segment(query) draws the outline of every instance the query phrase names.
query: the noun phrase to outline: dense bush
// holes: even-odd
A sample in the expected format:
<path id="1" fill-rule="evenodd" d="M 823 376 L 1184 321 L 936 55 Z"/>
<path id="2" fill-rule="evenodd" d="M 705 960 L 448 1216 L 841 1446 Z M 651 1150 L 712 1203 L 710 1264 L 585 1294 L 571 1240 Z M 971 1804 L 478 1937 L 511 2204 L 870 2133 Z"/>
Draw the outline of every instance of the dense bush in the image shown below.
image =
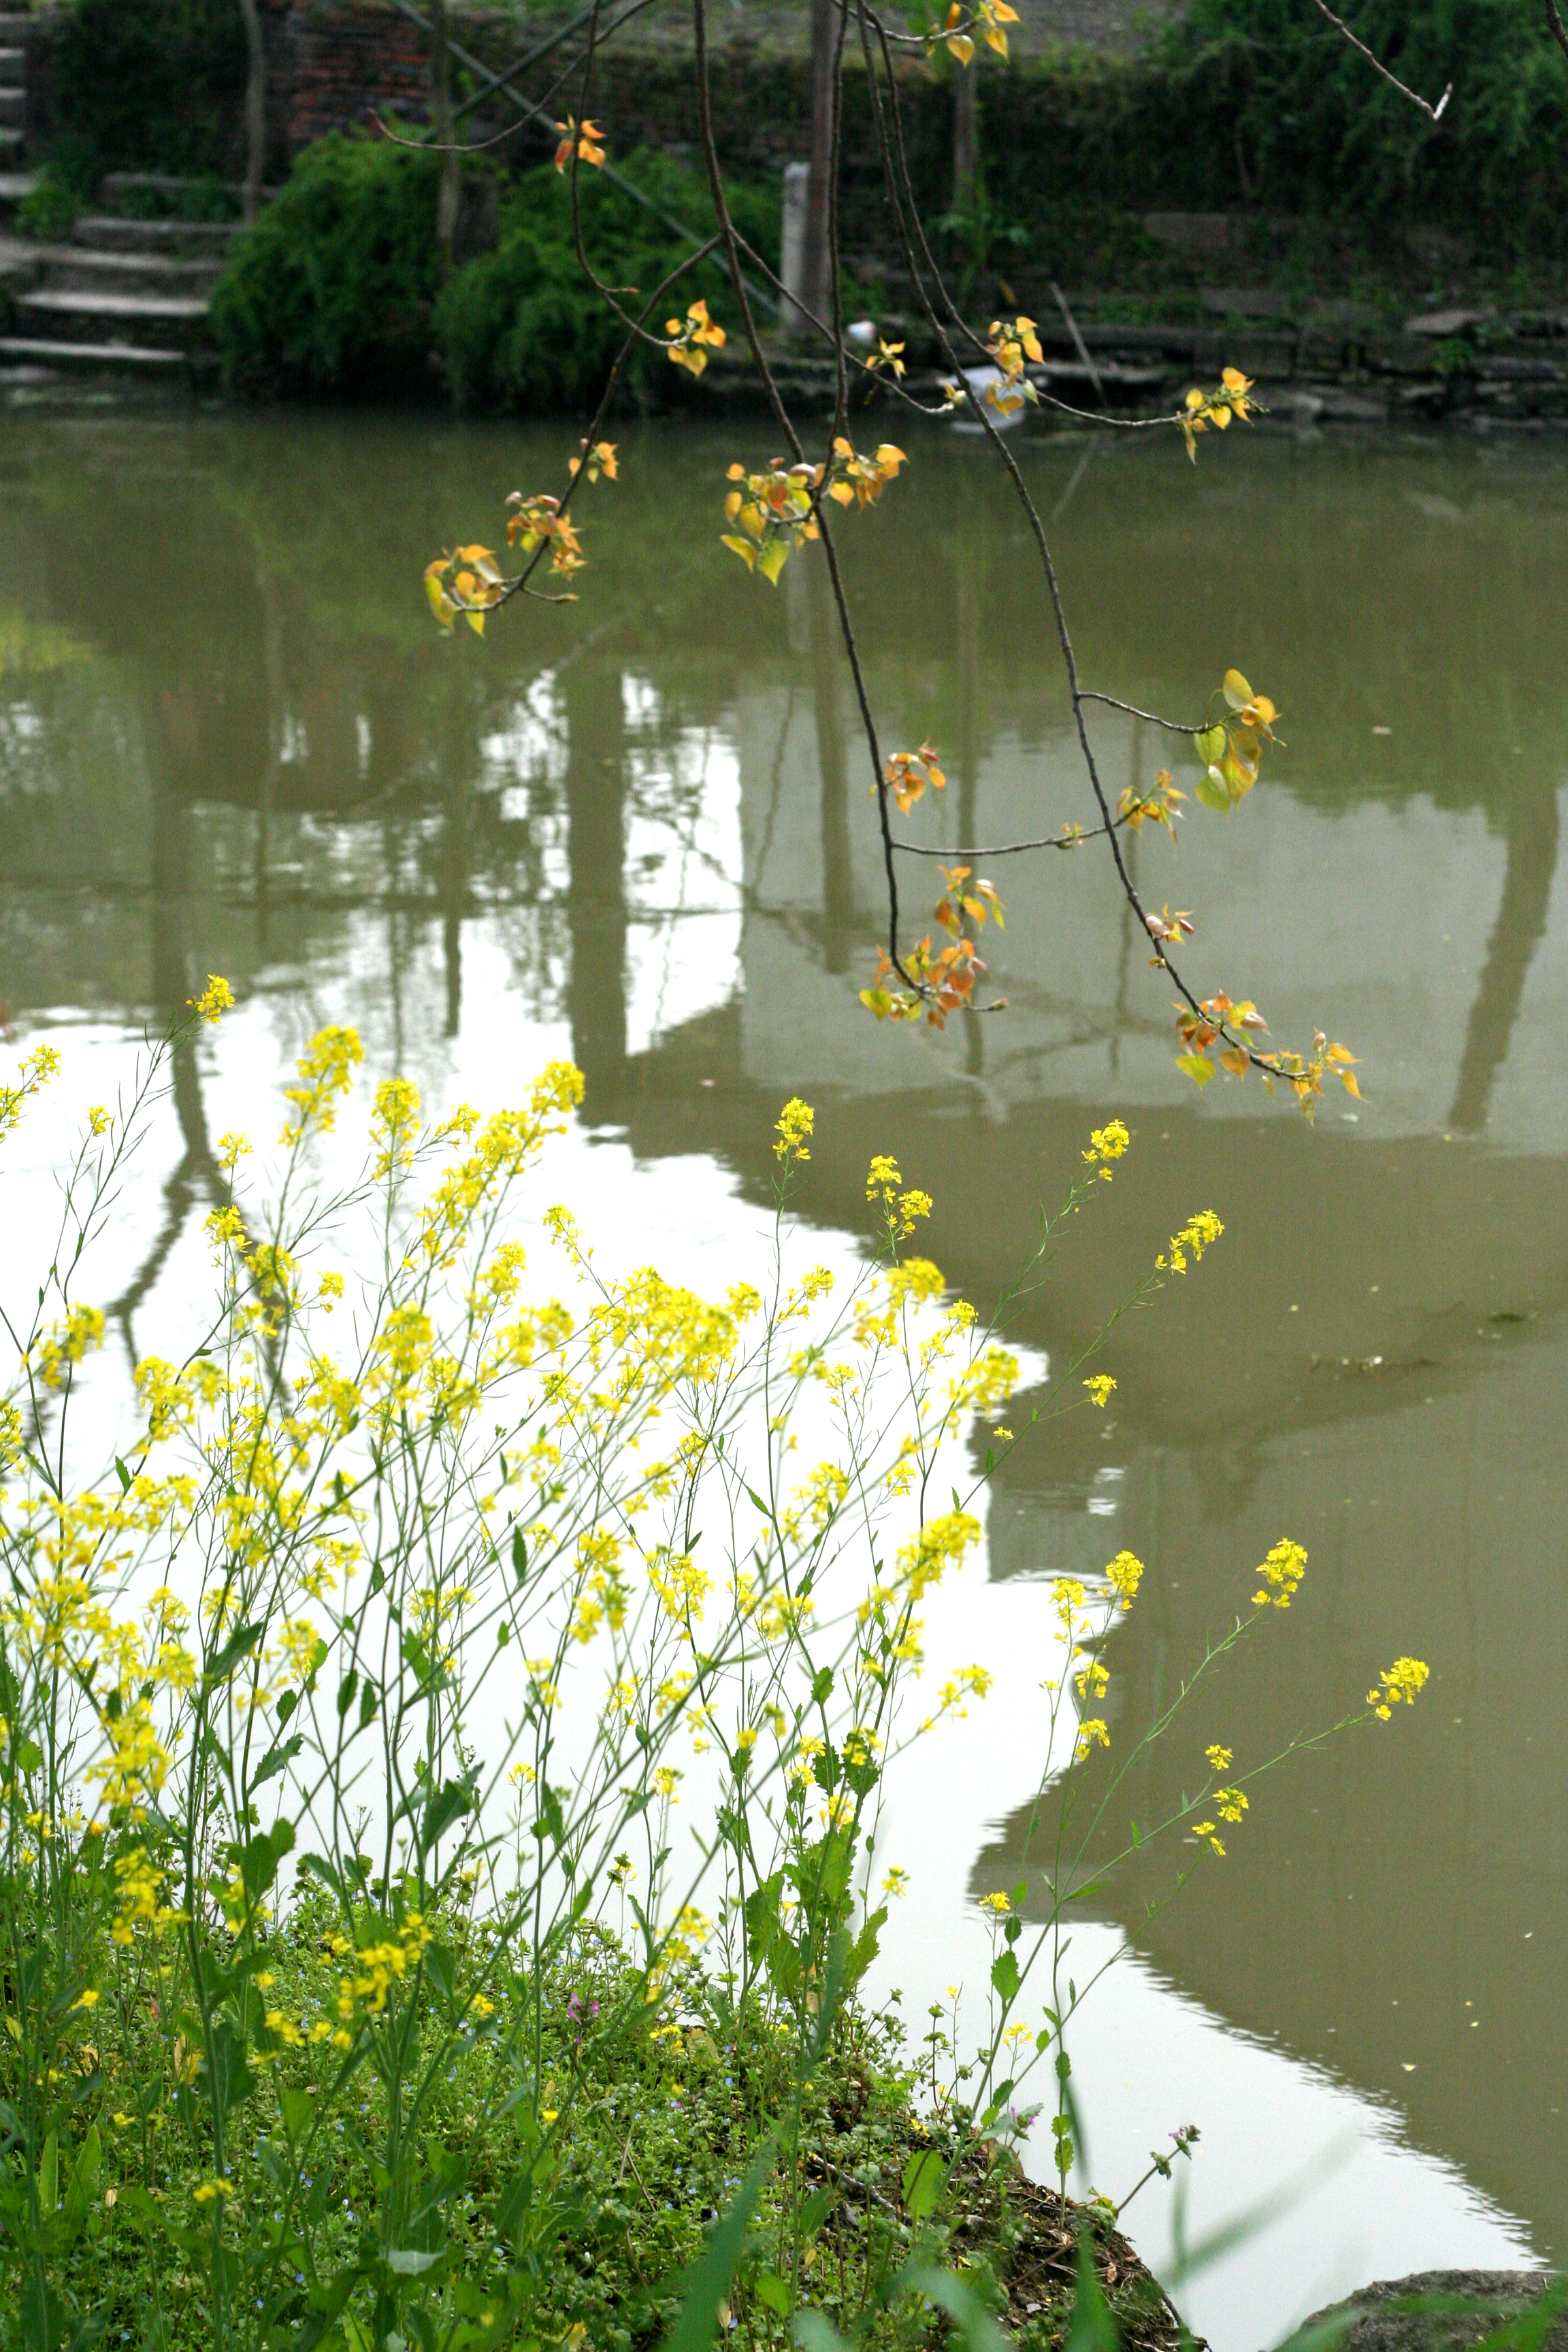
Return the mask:
<path id="1" fill-rule="evenodd" d="M 626 329 L 584 276 L 574 245 L 569 184 L 547 164 L 521 179 L 505 211 L 497 249 L 455 274 L 435 314 L 437 345 L 454 394 L 462 405 L 534 410 L 591 407 L 598 398 Z M 649 211 L 613 184 L 584 173 L 579 193 L 585 250 L 604 282 L 651 291 L 690 247 Z M 707 238 L 714 217 L 707 188 L 695 174 L 658 155 L 638 152 L 627 160 L 626 173 L 665 213 Z M 731 193 L 742 235 L 776 268 L 780 204 L 777 184 Z M 630 394 L 644 405 L 667 400 L 676 385 L 665 356 L 642 345 L 628 362 L 626 379 Z M 670 301 L 682 311 L 700 294 L 716 317 L 738 325 L 723 269 L 714 259 L 691 273 Z"/>
<path id="2" fill-rule="evenodd" d="M 232 174 L 237 170 L 247 70 L 245 40 L 237 0 L 78 0 L 63 18 L 54 55 L 55 101 L 61 130 L 93 151 L 99 171 L 153 166 L 169 173 Z"/>
<path id="3" fill-rule="evenodd" d="M 1440 124 L 1430 124 L 1300 0 L 1195 0 L 1153 49 L 1153 65 L 1173 79 L 1183 102 L 1168 114 L 1172 183 L 1182 194 L 1356 223 L 1367 233 L 1390 221 L 1442 226 L 1473 239 L 1479 257 L 1496 261 L 1533 251 L 1560 257 L 1568 240 L 1568 66 L 1531 0 L 1366 0 L 1356 15 L 1356 32 L 1413 89 L 1434 102 L 1450 80 L 1454 93 Z"/>
<path id="4" fill-rule="evenodd" d="M 316 142 L 300 156 L 284 187 L 245 237 L 213 297 L 210 323 L 226 376 L 240 386 L 293 389 L 310 393 L 405 394 L 429 383 L 430 314 L 439 283 L 435 232 L 438 167 L 435 156 L 361 136 L 332 134 Z"/>
<path id="5" fill-rule="evenodd" d="M 243 241 L 213 300 L 213 331 L 230 382 L 315 393 L 403 394 L 429 385 L 434 352 L 461 405 L 520 410 L 586 409 L 596 400 L 625 331 L 584 276 L 574 246 L 568 184 L 546 164 L 522 177 L 505 204 L 497 248 L 457 269 L 443 290 L 435 240 L 437 164 L 432 155 L 362 136 L 331 135 L 300 156 L 283 190 Z M 586 248 L 605 281 L 652 289 L 689 247 L 652 213 L 614 186 L 586 174 L 581 197 Z M 657 155 L 635 155 L 627 170 L 667 215 L 707 236 L 713 220 L 706 190 L 694 174 Z M 744 236 L 763 254 L 777 260 L 779 194 L 765 188 L 743 191 L 735 200 Z M 644 350 L 627 373 L 630 392 L 644 403 L 668 396 L 673 372 L 662 355 Z M 681 284 L 680 308 L 702 292 L 718 317 L 726 315 L 726 281 L 711 262 Z"/>

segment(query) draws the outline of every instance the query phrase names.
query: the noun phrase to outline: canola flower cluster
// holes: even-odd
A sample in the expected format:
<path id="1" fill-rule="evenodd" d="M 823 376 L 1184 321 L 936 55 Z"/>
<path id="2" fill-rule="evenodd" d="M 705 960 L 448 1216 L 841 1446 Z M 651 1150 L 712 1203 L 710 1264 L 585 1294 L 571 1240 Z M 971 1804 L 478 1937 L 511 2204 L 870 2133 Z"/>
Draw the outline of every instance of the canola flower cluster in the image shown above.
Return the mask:
<path id="1" fill-rule="evenodd" d="M 177 2101 L 215 2095 L 187 2011 L 207 1999 L 186 1946 L 243 1955 L 260 2003 L 237 2005 L 251 2059 L 289 2074 L 316 2051 L 329 2067 L 426 2029 L 472 2038 L 495 2030 L 501 1975 L 450 1988 L 451 1953 L 431 1949 L 437 1905 L 538 1896 L 557 1855 L 569 1881 L 595 1839 L 649 1814 L 647 2000 L 662 2002 L 714 1935 L 737 1929 L 674 1899 L 661 1868 L 684 1779 L 670 1743 L 679 1732 L 725 1768 L 726 1801 L 752 1835 L 768 1820 L 797 1864 L 777 1914 L 792 1937 L 812 1933 L 802 1853 L 851 1853 L 900 1737 L 900 1684 L 923 1663 L 921 1600 L 975 1555 L 984 1520 L 956 1491 L 943 1511 L 926 1505 L 943 1442 L 1014 1395 L 1020 1367 L 908 1243 L 933 1204 L 884 1153 L 866 1171 L 880 1255 L 840 1301 L 827 1269 L 710 1300 L 646 1267 L 604 1276 L 567 1208 L 544 1219 L 581 1294 L 525 1306 L 528 1253 L 508 1224 L 512 1189 L 583 1097 L 581 1073 L 553 1063 L 518 1108 L 484 1118 L 467 1106 L 427 1126 L 413 1083 L 386 1078 L 374 1090 L 368 1162 L 388 1238 L 383 1273 L 324 1339 L 348 1278 L 314 1262 L 321 1236 L 273 1229 L 230 1194 L 207 1219 L 223 1297 L 221 1339 L 183 1361 L 148 1357 L 134 1370 L 139 1435 L 102 1485 L 62 1497 L 31 1481 L 0 1499 L 0 1531 L 13 1570 L 0 1635 L 33 1696 L 63 1685 L 77 1711 L 69 1805 L 38 1788 L 37 1744 L 5 1724 L 5 1800 L 21 1815 L 37 1885 L 96 1846 L 115 1986 L 157 1985 L 158 2015 L 187 2014 L 169 2063 Z M 264 1958 L 296 1799 L 312 1777 L 336 1811 L 362 1783 L 384 1801 L 398 1859 L 383 1879 L 335 1828 L 337 1926 L 322 1941 L 323 1994 L 295 2013 L 274 2002 Z M 1068 1659 L 1052 1699 L 1076 1694 L 1075 1762 L 1108 1748 L 1106 1637 L 1138 1596 L 1144 1566 L 1123 1549 L 1096 1580 L 1056 1579 L 1050 1599 Z M 334 1025 L 310 1041 L 289 1088 L 284 1152 L 332 1129 L 364 1060 L 356 1033 Z M 515 1792 L 516 1884 L 479 1817 L 468 1690 L 504 1675 L 510 1748 L 492 1775 Z M 61 1412 L 106 1328 L 99 1309 L 68 1300 L 31 1343 L 29 1380 Z M 1198 1838 L 1216 1855 L 1249 1805 L 1218 1742 Z M 600 1672 L 589 1763 L 567 1783 L 552 1746 L 589 1674 Z M 916 1737 L 988 1696 L 994 1675 L 980 1662 L 947 1671 Z M 773 1129 L 784 1181 L 811 1158 L 816 1113 L 794 1097 Z M 806 1381 L 835 1425 L 819 1460 L 786 1466 Z M 1307 1554 L 1282 1542 L 1261 1566 L 1258 1603 L 1290 1604 Z M 1173 1234 L 1160 1269 L 1184 1273 L 1224 1230 L 1204 1211 Z M 1427 1669 L 1400 1657 L 1368 1698 L 1378 1716 L 1415 1701 Z M 217 2227 L 249 2191 L 216 2168 L 192 2191 Z M 53 1070 L 42 1048 L 0 1100 L 0 1136 Z M 203 1805 L 205 1853 L 191 1876 L 164 1814 Z M 1081 1157 L 1107 1182 L 1131 1138 L 1111 1119 Z M 741 1404 L 766 1424 L 765 1468 L 749 1484 Z M 888 1372 L 900 1381 L 899 1412 L 875 1437 L 871 1406 Z M 62 2012 L 85 2032 L 100 1989 L 76 1982 Z M 191 1012 L 216 1024 L 234 997 L 215 975 Z M 984 1902 L 1008 1952 L 1021 1926 L 1010 1896 Z M 721 1550 L 711 1505 L 756 1508 Z M 133 1619 L 121 1596 L 156 1565 L 158 1588 Z M 231 1132 L 217 1151 L 232 1183 L 251 1146 Z M 0 1457 L 16 1454 L 22 1421 L 6 1400 Z M 814 2015 L 815 1961 L 787 2000 Z M 635 1872 L 623 1854 L 599 1881 L 623 1895 Z M 1118 1385 L 1104 1373 L 1081 1383 L 1101 1411 Z M 690 2030 L 668 2016 L 651 2030 L 679 2050 Z M 1011 2023 L 1000 2042 L 1018 2053 L 1030 2030 Z M 901 1896 L 908 1874 L 891 1866 L 882 1891 Z"/>

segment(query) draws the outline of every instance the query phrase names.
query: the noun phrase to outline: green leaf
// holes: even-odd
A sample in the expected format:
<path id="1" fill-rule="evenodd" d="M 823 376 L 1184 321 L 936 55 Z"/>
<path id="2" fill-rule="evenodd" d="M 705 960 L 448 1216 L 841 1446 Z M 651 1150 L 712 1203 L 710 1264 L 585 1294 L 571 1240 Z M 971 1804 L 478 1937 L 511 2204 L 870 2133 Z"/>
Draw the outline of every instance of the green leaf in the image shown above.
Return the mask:
<path id="1" fill-rule="evenodd" d="M 1068 2338 L 1071 2352 L 1118 2352 L 1120 2336 L 1097 2278 L 1087 2231 L 1079 2232 L 1074 2299 Z"/>
<path id="2" fill-rule="evenodd" d="M 358 1689 L 359 1680 L 357 1669 L 351 1669 L 341 1682 L 337 1696 L 337 1712 L 340 1719 L 346 1717 Z"/>
<path id="3" fill-rule="evenodd" d="M 68 2323 L 65 2308 L 55 2290 L 44 2281 L 35 2264 L 26 2264 L 19 2308 L 20 2341 L 25 2352 L 63 2352 Z"/>
<path id="4" fill-rule="evenodd" d="M 303 1745 L 303 1735 L 295 1735 L 286 1740 L 276 1744 L 266 1752 L 250 1782 L 250 1790 L 252 1793 L 281 1770 L 300 1751 Z"/>
<path id="5" fill-rule="evenodd" d="M 447 1781 L 432 1790 L 426 1801 L 418 1833 L 420 1856 L 428 1855 L 451 1823 L 472 1810 L 473 1791 L 471 1781 L 464 1779 Z"/>
<path id="6" fill-rule="evenodd" d="M 46 2139 L 39 2165 L 37 2177 L 39 2203 L 46 2217 L 52 2216 L 58 2206 L 58 2133 L 52 2129 Z"/>
<path id="7" fill-rule="evenodd" d="M 787 2317 L 793 2306 L 793 2297 L 787 2282 L 774 2272 L 763 2272 L 756 2280 L 754 2289 L 757 2298 L 763 2305 L 782 2317 Z"/>
<path id="8" fill-rule="evenodd" d="M 837 2192 L 831 2185 L 817 2189 L 800 2208 L 800 2226 L 803 2238 L 809 2240 L 821 2227 L 836 2202 Z"/>
<path id="9" fill-rule="evenodd" d="M 771 2137 L 756 2155 L 729 2209 L 712 2232 L 704 2253 L 689 2273 L 679 2309 L 663 2341 L 662 2352 L 704 2352 L 717 2326 L 719 2306 L 728 2292 L 742 2254 L 751 2217 L 774 2165 L 774 2148 Z"/>
<path id="10" fill-rule="evenodd" d="M 75 2168 L 72 2186 L 86 2198 L 96 2192 L 101 2162 L 101 2143 L 97 2125 L 93 2124 L 89 2129 Z"/>
<path id="11" fill-rule="evenodd" d="M 991 1972 L 991 1982 L 1005 2002 L 1009 2002 L 1016 1997 L 1021 1980 L 1018 1961 L 1013 1950 L 1009 1948 L 1003 1951 L 994 1961 Z"/>
<path id="12" fill-rule="evenodd" d="M 208 1657 L 204 1669 L 205 1679 L 209 1685 L 223 1682 L 247 1655 L 258 1647 L 264 1636 L 265 1626 L 258 1622 L 245 1622 L 237 1627 L 218 1651 Z"/>
<path id="13" fill-rule="evenodd" d="M 298 1867 L 302 1874 L 315 1876 L 342 1901 L 345 1888 L 334 1865 L 325 1858 L 311 1852 L 301 1855 Z"/>
<path id="14" fill-rule="evenodd" d="M 280 1817 L 270 1832 L 256 1835 L 238 1850 L 237 1857 L 246 1892 L 252 1904 L 269 1892 L 275 1882 L 281 1861 L 293 1848 L 296 1838 L 294 1824 Z"/>
<path id="15" fill-rule="evenodd" d="M 939 2203 L 947 2180 L 947 2167 L 934 2148 L 918 2152 L 910 2158 L 902 2176 L 902 2200 L 910 2219 L 917 2223 L 929 2218 Z"/>
<path id="16" fill-rule="evenodd" d="M 423 1958 L 425 1969 L 437 1990 L 448 2003 L 455 2001 L 457 1991 L 456 1968 L 453 1955 L 448 1948 L 439 1942 L 433 1942 L 425 1948 Z"/>
<path id="17" fill-rule="evenodd" d="M 511 1538 L 511 1553 L 514 1573 L 517 1581 L 520 1585 L 525 1580 L 528 1564 L 526 1541 L 521 1528 L 514 1528 Z"/>
<path id="18" fill-rule="evenodd" d="M 432 2268 L 441 2258 L 440 2251 L 432 2252 L 416 2249 L 395 2249 L 388 2252 L 384 2259 L 387 2267 L 395 2275 L 409 2277 L 417 2276 Z"/>
<path id="19" fill-rule="evenodd" d="M 1226 702 L 1233 710 L 1239 710 L 1254 700 L 1253 691 L 1247 680 L 1238 670 L 1232 668 L 1226 673 L 1222 688 Z"/>
<path id="20" fill-rule="evenodd" d="M 1200 1088 L 1205 1087 L 1215 1075 L 1214 1065 L 1205 1054 L 1195 1052 L 1176 1056 L 1176 1066 L 1192 1078 Z"/>
<path id="21" fill-rule="evenodd" d="M 284 2087 L 280 2093 L 279 2103 L 285 2134 L 291 2142 L 302 2142 L 308 2135 L 315 2114 L 314 2103 L 307 2093 L 296 2087 Z"/>
<path id="22" fill-rule="evenodd" d="M 803 2352 L 847 2352 L 846 2342 L 820 2310 L 807 2307 L 796 2313 L 794 2325 L 795 2336 Z"/>
<path id="23" fill-rule="evenodd" d="M 121 1486 L 122 1491 L 128 1491 L 132 1484 L 132 1475 L 121 1458 L 117 1454 L 114 1458 L 114 1466 Z"/>
<path id="24" fill-rule="evenodd" d="M 1211 765 L 1199 779 L 1196 787 L 1196 796 L 1204 805 L 1219 814 L 1230 814 L 1234 804 L 1218 768 Z"/>
<path id="25" fill-rule="evenodd" d="M 973 2290 L 952 2273 L 921 2264 L 901 2273 L 901 2283 L 947 2311 L 972 2352 L 1006 2352 L 1007 2342 Z"/>

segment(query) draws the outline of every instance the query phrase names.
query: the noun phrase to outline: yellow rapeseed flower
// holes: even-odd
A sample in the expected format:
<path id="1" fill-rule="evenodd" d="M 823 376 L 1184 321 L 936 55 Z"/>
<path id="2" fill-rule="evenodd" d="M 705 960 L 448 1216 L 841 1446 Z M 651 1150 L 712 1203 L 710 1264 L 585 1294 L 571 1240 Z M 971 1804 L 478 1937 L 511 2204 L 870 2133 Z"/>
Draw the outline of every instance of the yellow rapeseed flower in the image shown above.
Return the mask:
<path id="1" fill-rule="evenodd" d="M 787 1163 L 804 1162 L 810 1160 L 809 1142 L 813 1133 L 815 1114 L 813 1108 L 798 1097 L 793 1097 L 785 1103 L 775 1124 L 774 1154 Z"/>
<path id="2" fill-rule="evenodd" d="M 1429 1668 L 1425 1663 L 1409 1656 L 1400 1656 L 1380 1675 L 1379 1685 L 1367 1694 L 1367 1703 L 1381 1720 L 1390 1720 L 1394 1706 L 1402 1702 L 1412 1706 L 1429 1677 Z"/>
<path id="3" fill-rule="evenodd" d="M 186 1001 L 202 1020 L 212 1025 L 216 1025 L 225 1011 L 231 1009 L 236 1001 L 228 982 L 221 975 L 210 974 L 206 987 L 198 998 Z"/>
<path id="4" fill-rule="evenodd" d="M 1280 1609 L 1288 1608 L 1303 1577 L 1309 1556 L 1304 1548 L 1289 1539 L 1283 1539 L 1271 1549 L 1258 1572 L 1268 1590 L 1260 1589 L 1252 1595 L 1253 1606 L 1271 1605 Z"/>

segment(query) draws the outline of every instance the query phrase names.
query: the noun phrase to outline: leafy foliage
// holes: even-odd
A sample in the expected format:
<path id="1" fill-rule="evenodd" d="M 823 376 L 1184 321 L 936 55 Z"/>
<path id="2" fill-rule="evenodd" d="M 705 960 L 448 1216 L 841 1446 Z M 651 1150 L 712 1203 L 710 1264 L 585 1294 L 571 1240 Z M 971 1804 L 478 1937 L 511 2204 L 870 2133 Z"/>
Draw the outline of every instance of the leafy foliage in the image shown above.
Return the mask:
<path id="1" fill-rule="evenodd" d="M 212 298 L 211 329 L 227 377 L 241 386 L 305 391 L 312 394 L 408 394 L 429 385 L 430 317 L 438 285 L 438 256 L 435 238 L 438 161 L 434 155 L 359 135 L 332 134 L 314 143 L 298 158 L 283 188 L 243 239 Z"/>
<path id="2" fill-rule="evenodd" d="M 436 307 L 435 336 L 446 373 L 459 406 L 534 413 L 590 409 L 601 392 L 625 333 L 615 313 L 583 275 L 573 238 L 571 187 L 556 171 L 545 165 L 523 176 L 503 207 L 500 238 L 494 251 L 457 272 Z M 596 273 L 610 285 L 647 295 L 692 247 L 616 185 L 585 171 L 577 176 L 584 249 Z M 625 175 L 669 215 L 705 239 L 714 228 L 710 196 L 697 174 L 662 156 L 644 152 L 625 159 Z M 733 191 L 731 206 L 742 233 L 773 265 L 778 260 L 780 196 L 777 188 L 758 184 Z M 668 404 L 674 394 L 668 363 L 660 352 L 639 345 L 625 371 L 628 393 L 642 406 Z M 700 298 L 720 319 L 733 315 L 720 263 L 710 260 L 682 281 L 681 309 Z"/>
<path id="3" fill-rule="evenodd" d="M 435 236 L 438 163 L 431 153 L 358 134 L 330 134 L 300 153 L 282 191 L 244 239 L 213 297 L 213 331 L 226 375 L 235 385 L 328 394 L 415 395 L 433 388 L 432 354 L 461 407 L 550 413 L 590 406 L 602 389 L 624 331 L 608 305 L 584 278 L 573 241 L 570 185 L 547 164 L 525 174 L 504 201 L 497 247 L 458 268 L 443 289 Z M 597 272 L 611 284 L 651 289 L 690 247 L 621 189 L 585 171 L 579 187 L 585 247 Z M 633 156 L 626 173 L 670 216 L 710 235 L 711 205 L 695 175 L 663 157 Z M 778 195 L 764 187 L 736 205 L 744 233 L 761 252 L 777 254 Z M 669 370 L 660 352 L 637 353 L 625 373 L 630 395 L 644 405 L 670 398 Z M 686 303 L 704 285 L 715 308 L 724 306 L 719 268 L 706 265 L 682 290 Z M 481 163 L 464 166 L 472 184 L 486 173 Z"/>
<path id="4" fill-rule="evenodd" d="M 79 0 L 62 15 L 53 55 L 54 99 L 63 130 L 91 151 L 99 171 L 141 166 L 189 174 L 228 173 L 237 165 L 246 73 L 246 51 L 241 16 L 234 0 Z"/>

